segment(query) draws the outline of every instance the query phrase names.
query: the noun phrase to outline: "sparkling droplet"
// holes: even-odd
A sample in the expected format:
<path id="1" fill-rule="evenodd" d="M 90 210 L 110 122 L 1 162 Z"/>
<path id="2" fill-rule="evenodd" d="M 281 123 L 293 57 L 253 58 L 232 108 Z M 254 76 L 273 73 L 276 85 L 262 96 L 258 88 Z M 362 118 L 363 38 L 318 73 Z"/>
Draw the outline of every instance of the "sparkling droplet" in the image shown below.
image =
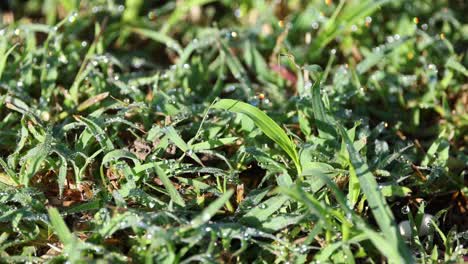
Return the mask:
<path id="1" fill-rule="evenodd" d="M 71 23 L 75 22 L 78 15 L 78 13 L 76 12 L 72 12 L 72 13 L 68 18 L 68 22 Z"/>
<path id="2" fill-rule="evenodd" d="M 241 11 L 238 7 L 234 12 L 234 16 L 238 18 L 241 16 Z"/>
<path id="3" fill-rule="evenodd" d="M 406 205 L 401 208 L 401 212 L 404 214 L 408 214 L 410 211 L 410 209 L 408 205 Z"/>

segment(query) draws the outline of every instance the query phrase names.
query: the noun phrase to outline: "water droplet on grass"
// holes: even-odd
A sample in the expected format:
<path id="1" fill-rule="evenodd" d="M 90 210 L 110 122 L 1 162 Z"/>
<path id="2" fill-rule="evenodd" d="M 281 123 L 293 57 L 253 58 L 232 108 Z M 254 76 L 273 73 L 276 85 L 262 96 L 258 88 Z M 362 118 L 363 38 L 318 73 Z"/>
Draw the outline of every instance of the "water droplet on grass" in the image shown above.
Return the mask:
<path id="1" fill-rule="evenodd" d="M 395 40 L 393 36 L 387 36 L 386 39 L 387 43 L 393 43 L 394 41 Z"/>
<path id="2" fill-rule="evenodd" d="M 408 214 L 410 211 L 410 209 L 408 205 L 406 205 L 401 208 L 401 212 L 404 214 Z"/>
<path id="3" fill-rule="evenodd" d="M 241 11 L 238 7 L 234 12 L 234 16 L 238 18 L 241 16 Z"/>
<path id="4" fill-rule="evenodd" d="M 73 12 L 72 12 L 70 16 L 68 18 L 68 22 L 71 23 L 75 22 L 78 15 L 79 14 L 75 11 Z"/>

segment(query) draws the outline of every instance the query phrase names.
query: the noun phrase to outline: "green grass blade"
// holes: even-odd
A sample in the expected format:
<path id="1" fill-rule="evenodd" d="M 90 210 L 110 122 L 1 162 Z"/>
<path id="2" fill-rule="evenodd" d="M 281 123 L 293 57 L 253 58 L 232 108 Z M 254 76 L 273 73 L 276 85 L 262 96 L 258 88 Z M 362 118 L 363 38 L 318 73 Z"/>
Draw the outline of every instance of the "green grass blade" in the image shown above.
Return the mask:
<path id="1" fill-rule="evenodd" d="M 340 125 L 337 126 L 346 144 L 349 155 L 351 165 L 358 176 L 359 181 L 362 191 L 366 197 L 369 205 L 375 218 L 377 223 L 381 230 L 386 240 L 390 241 L 394 248 L 400 255 L 403 259 L 410 260 L 412 259 L 411 255 L 404 241 L 400 235 L 396 226 L 394 217 L 383 195 L 380 191 L 376 179 L 369 169 L 368 165 L 363 161 L 360 155 L 356 150 L 345 129 Z"/>
<path id="2" fill-rule="evenodd" d="M 174 128 L 175 127 L 170 126 L 163 129 L 166 135 L 176 146 L 199 164 L 203 166 L 203 164 L 196 154 L 194 154 L 192 149 L 190 147 L 180 136 Z"/>
<path id="3" fill-rule="evenodd" d="M 59 211 L 55 208 L 49 208 L 48 211 L 51 223 L 54 230 L 57 235 L 62 243 L 65 245 L 70 244 L 73 240 L 73 236 L 64 221 L 60 215 Z"/>
<path id="4" fill-rule="evenodd" d="M 11 54 L 18 44 L 16 44 L 9 49 L 8 50 L 6 49 L 8 43 L 6 38 L 5 37 L 1 43 L 0 41 L 0 55 L 1 53 L 0 60 L 0 81 L 7 61 L 8 56 Z"/>
<path id="5" fill-rule="evenodd" d="M 324 104 L 321 98 L 320 84 L 321 78 L 319 78 L 314 84 L 312 88 L 312 107 L 314 114 L 316 125 L 319 131 L 320 137 L 330 139 L 336 138 L 336 132 L 332 125 L 332 120 L 327 114 Z"/>
<path id="6" fill-rule="evenodd" d="M 214 104 L 213 108 L 226 110 L 237 113 L 241 113 L 253 120 L 257 127 L 261 129 L 266 136 L 267 136 L 280 146 L 290 157 L 294 163 L 298 172 L 299 176 L 301 172 L 301 168 L 297 151 L 294 142 L 291 140 L 280 126 L 261 110 L 249 104 L 240 101 L 229 99 L 222 99 L 215 104 Z"/>
<path id="7" fill-rule="evenodd" d="M 278 211 L 283 205 L 285 203 L 289 200 L 289 197 L 284 195 L 278 195 L 269 199 L 253 208 L 249 211 L 242 217 L 240 221 L 244 223 L 248 224 L 252 226 L 255 226 L 261 223 L 270 219 L 272 214 Z"/>
<path id="8" fill-rule="evenodd" d="M 183 207 L 185 207 L 185 202 L 180 194 L 174 186 L 164 171 L 155 163 L 153 163 L 157 174 L 159 178 L 165 187 L 168 192 L 169 195 L 174 202 L 179 205 Z"/>
<path id="9" fill-rule="evenodd" d="M 179 43 L 165 34 L 159 32 L 141 28 L 132 28 L 131 30 L 136 33 L 149 38 L 155 41 L 162 43 L 168 47 L 169 48 L 175 51 L 180 55 L 183 53 L 183 50 Z"/>
<path id="10" fill-rule="evenodd" d="M 226 192 L 220 197 L 209 205 L 195 218 L 191 221 L 191 227 L 193 228 L 197 228 L 199 227 L 210 220 L 217 212 L 219 210 L 223 207 L 226 202 L 228 202 L 233 193 L 234 193 L 233 190 L 229 190 Z"/>

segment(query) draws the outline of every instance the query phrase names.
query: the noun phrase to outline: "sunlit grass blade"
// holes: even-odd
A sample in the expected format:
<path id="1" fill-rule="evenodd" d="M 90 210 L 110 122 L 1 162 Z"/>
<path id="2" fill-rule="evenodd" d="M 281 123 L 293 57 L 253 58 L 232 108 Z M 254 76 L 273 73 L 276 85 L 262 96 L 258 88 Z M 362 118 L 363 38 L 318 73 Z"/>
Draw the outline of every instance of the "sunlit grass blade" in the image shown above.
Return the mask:
<path id="1" fill-rule="evenodd" d="M 176 51 L 180 56 L 183 52 L 182 48 L 179 43 L 170 37 L 160 32 L 155 31 L 147 29 L 139 28 L 132 28 L 131 30 L 134 32 L 158 42 L 162 43 L 168 47 L 170 49 L 174 49 L 172 50 Z"/>
<path id="2" fill-rule="evenodd" d="M 210 220 L 229 200 L 233 193 L 234 193 L 233 190 L 228 190 L 220 197 L 213 202 L 208 205 L 198 216 L 191 221 L 191 227 L 193 228 L 197 228 L 199 227 Z"/>
<path id="3" fill-rule="evenodd" d="M 6 38 L 2 38 L 4 39 L 0 42 L 0 80 L 2 79 L 2 75 L 7 61 L 8 56 L 11 54 L 18 44 L 16 44 L 11 47 L 7 50 L 7 45 L 8 43 Z"/>
<path id="4" fill-rule="evenodd" d="M 172 183 L 169 178 L 163 170 L 155 163 L 152 164 L 154 164 L 154 168 L 159 178 L 168 192 L 169 195 L 174 202 L 179 205 L 183 207 L 185 207 L 185 201 L 177 190 Z"/>
<path id="5" fill-rule="evenodd" d="M 332 120 L 327 113 L 321 95 L 320 86 L 321 78 L 319 78 L 312 87 L 312 107 L 314 115 L 317 128 L 318 128 L 320 137 L 330 139 L 336 138 L 336 132 L 332 124 Z"/>
<path id="6" fill-rule="evenodd" d="M 163 130 L 167 137 L 181 150 L 187 155 L 193 159 L 199 164 L 203 166 L 202 162 L 194 152 L 193 154 L 193 149 L 191 149 L 189 145 L 186 143 L 172 126 L 168 126 L 170 127 L 165 127 Z"/>
<path id="7" fill-rule="evenodd" d="M 338 125 L 338 129 L 345 142 L 349 154 L 350 162 L 359 180 L 362 191 L 366 198 L 376 221 L 382 232 L 386 240 L 391 241 L 391 243 L 403 258 L 411 261 L 412 257 L 396 226 L 395 220 L 393 214 L 388 205 L 383 194 L 380 192 L 378 184 L 374 176 L 369 169 L 368 165 L 363 161 L 359 153 L 357 152 L 346 131 L 341 125 Z"/>
<path id="8" fill-rule="evenodd" d="M 62 243 L 66 245 L 72 243 L 73 239 L 74 239 L 72 234 L 62 218 L 59 212 L 56 208 L 49 208 L 48 211 L 51 223 L 54 230 L 57 235 Z"/>
<path id="9" fill-rule="evenodd" d="M 299 157 L 294 142 L 291 140 L 280 126 L 261 110 L 249 104 L 243 102 L 230 99 L 220 99 L 217 103 L 213 105 L 213 108 L 226 110 L 237 113 L 241 113 L 253 120 L 257 127 L 261 129 L 266 136 L 267 136 L 280 146 L 289 156 L 291 158 L 295 165 L 299 175 L 300 175 L 301 171 L 301 166 L 299 161 Z"/>

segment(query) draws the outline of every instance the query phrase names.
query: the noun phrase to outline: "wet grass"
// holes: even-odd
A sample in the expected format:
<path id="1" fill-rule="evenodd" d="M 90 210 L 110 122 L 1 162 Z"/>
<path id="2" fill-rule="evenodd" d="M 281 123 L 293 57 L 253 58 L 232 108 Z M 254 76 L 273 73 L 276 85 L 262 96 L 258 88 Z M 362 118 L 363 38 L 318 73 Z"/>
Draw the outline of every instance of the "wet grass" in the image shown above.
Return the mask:
<path id="1" fill-rule="evenodd" d="M 81 263 L 100 260 L 111 263 L 252 263 L 347 263 L 380 262 L 403 263 L 457 263 L 466 260 L 468 232 L 467 145 L 468 114 L 467 53 L 468 25 L 464 17 L 468 6 L 462 1 L 400 1 L 310 1 L 309 5 L 295 1 L 169 1 L 165 3 L 136 0 L 11 1 L 0 4 L 0 263 L 30 262 Z"/>

